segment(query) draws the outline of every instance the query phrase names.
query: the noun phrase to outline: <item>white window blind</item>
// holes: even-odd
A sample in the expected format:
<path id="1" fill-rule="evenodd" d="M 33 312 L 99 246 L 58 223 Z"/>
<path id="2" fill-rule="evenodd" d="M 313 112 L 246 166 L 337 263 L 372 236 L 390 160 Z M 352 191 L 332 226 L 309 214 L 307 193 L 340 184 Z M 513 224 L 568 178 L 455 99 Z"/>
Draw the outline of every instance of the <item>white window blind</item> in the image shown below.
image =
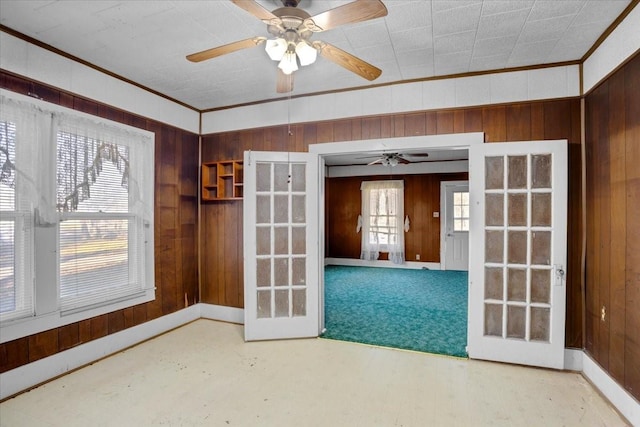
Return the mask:
<path id="1" fill-rule="evenodd" d="M 59 231 L 59 267 L 60 307 L 63 312 L 78 310 L 143 293 L 145 289 L 144 273 L 144 222 L 132 211 L 135 195 L 129 192 L 136 190 L 130 186 L 130 174 L 144 167 L 144 160 L 135 156 L 135 141 L 110 129 L 96 128 L 87 123 L 65 118 L 59 122 L 56 138 L 57 147 L 56 182 L 56 207 L 61 216 Z"/>
<path id="2" fill-rule="evenodd" d="M 32 316 L 34 311 L 33 300 L 33 290 L 31 254 L 33 250 L 32 221 L 29 211 L 17 197 L 20 180 L 17 176 L 16 165 L 22 156 L 17 156 L 16 149 L 16 142 L 18 131 L 17 118 L 8 111 L 3 111 L 0 120 L 0 321 Z"/>

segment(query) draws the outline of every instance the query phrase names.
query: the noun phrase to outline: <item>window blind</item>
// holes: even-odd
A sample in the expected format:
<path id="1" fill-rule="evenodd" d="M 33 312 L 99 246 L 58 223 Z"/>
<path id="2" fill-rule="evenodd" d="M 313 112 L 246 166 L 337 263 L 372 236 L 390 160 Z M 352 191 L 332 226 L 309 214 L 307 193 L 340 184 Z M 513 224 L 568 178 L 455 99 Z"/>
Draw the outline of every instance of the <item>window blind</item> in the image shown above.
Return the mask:
<path id="1" fill-rule="evenodd" d="M 16 122 L 9 119 L 11 110 L 3 111 L 3 120 L 0 120 L 0 321 L 11 320 L 30 316 L 34 314 L 31 253 L 33 249 L 32 218 L 24 203 L 20 203 L 17 189 L 20 183 L 16 171 L 16 164 L 23 159 L 16 152 L 16 140 L 19 129 Z"/>
<path id="2" fill-rule="evenodd" d="M 63 312 L 81 309 L 132 296 L 144 292 L 144 252 L 140 246 L 144 241 L 143 223 L 130 211 L 129 182 L 130 155 L 128 145 L 111 142 L 113 135 L 100 139 L 81 134 L 82 128 L 70 129 L 66 127 L 57 132 L 57 153 L 56 206 L 61 215 L 59 230 L 59 265 L 60 307 Z"/>

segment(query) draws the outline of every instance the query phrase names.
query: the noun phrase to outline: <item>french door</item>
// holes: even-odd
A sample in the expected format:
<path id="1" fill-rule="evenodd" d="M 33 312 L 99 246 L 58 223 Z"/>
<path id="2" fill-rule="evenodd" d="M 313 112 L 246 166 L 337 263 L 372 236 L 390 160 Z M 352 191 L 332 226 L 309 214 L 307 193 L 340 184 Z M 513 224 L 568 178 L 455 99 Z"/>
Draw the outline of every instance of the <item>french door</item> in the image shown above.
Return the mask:
<path id="1" fill-rule="evenodd" d="M 319 261 L 320 255 L 318 190 L 319 186 L 319 159 L 316 153 L 259 152 L 251 151 L 244 154 L 244 204 L 243 211 L 244 257 L 245 341 L 288 338 L 317 337 L 319 332 L 319 281 L 322 276 Z"/>
<path id="2" fill-rule="evenodd" d="M 470 147 L 469 158 L 471 228 L 468 342 L 468 355 L 473 358 L 562 369 L 564 365 L 566 232 L 567 182 L 567 141 L 542 141 L 540 142 L 490 143 Z"/>

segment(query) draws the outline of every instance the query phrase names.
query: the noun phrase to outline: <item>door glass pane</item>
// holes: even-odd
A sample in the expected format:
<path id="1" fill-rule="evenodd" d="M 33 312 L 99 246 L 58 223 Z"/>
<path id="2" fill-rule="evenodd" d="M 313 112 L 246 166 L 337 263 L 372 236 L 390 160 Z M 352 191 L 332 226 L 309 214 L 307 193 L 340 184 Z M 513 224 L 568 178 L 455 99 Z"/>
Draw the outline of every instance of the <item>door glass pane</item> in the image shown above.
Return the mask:
<path id="1" fill-rule="evenodd" d="M 531 325 L 530 338 L 531 340 L 548 342 L 550 335 L 550 309 L 543 307 L 531 307 Z"/>
<path id="2" fill-rule="evenodd" d="M 503 157 L 485 157 L 485 189 L 504 189 L 504 161 Z"/>
<path id="3" fill-rule="evenodd" d="M 518 193 L 516 194 L 508 194 L 508 216 L 509 226 L 527 226 L 527 194 Z"/>
<path id="4" fill-rule="evenodd" d="M 522 269 L 508 268 L 508 278 L 507 287 L 508 301 L 526 302 L 526 291 L 527 287 L 526 276 L 526 270 Z"/>
<path id="5" fill-rule="evenodd" d="M 531 160 L 532 164 L 532 188 L 551 188 L 551 154 L 545 154 L 543 155 L 533 155 Z"/>
<path id="6" fill-rule="evenodd" d="M 257 318 L 271 318 L 271 290 L 262 291 L 258 290 L 257 293 Z"/>
<path id="7" fill-rule="evenodd" d="M 274 286 L 289 286 L 289 260 L 286 258 L 274 258 Z"/>
<path id="8" fill-rule="evenodd" d="M 274 254 L 278 255 L 282 255 L 289 254 L 289 226 L 275 226 L 274 229 Z"/>
<path id="9" fill-rule="evenodd" d="M 269 224 L 271 221 L 271 197 L 268 195 L 257 195 L 256 198 L 256 224 Z"/>
<path id="10" fill-rule="evenodd" d="M 503 306 L 500 304 L 491 304 L 485 303 L 485 335 L 502 337 L 502 332 Z"/>
<path id="11" fill-rule="evenodd" d="M 256 190 L 259 192 L 266 191 L 270 191 L 271 187 L 271 164 L 267 163 L 256 163 Z"/>
<path id="12" fill-rule="evenodd" d="M 504 225 L 504 194 L 486 194 L 485 199 L 486 203 L 485 208 L 485 213 L 486 225 L 491 226 L 500 226 Z"/>
<path id="13" fill-rule="evenodd" d="M 532 231 L 531 254 L 531 263 L 537 265 L 550 265 L 551 251 L 551 231 Z"/>
<path id="14" fill-rule="evenodd" d="M 532 218 L 531 226 L 551 226 L 551 207 L 551 193 L 532 193 L 532 210 L 531 214 Z"/>
<path id="15" fill-rule="evenodd" d="M 293 195 L 292 198 L 292 223 L 302 223 L 306 222 L 306 218 L 305 205 L 306 197 L 303 195 Z"/>
<path id="16" fill-rule="evenodd" d="M 508 231 L 508 263 L 513 264 L 523 264 L 523 265 L 527 263 L 527 231 Z"/>
<path id="17" fill-rule="evenodd" d="M 497 263 L 502 263 L 504 259 L 504 242 L 503 238 L 504 234 L 503 231 L 491 230 L 487 230 L 485 233 L 485 258 L 486 262 Z"/>
<path id="18" fill-rule="evenodd" d="M 292 164 L 291 169 L 292 167 L 292 191 L 297 192 L 304 192 L 306 187 L 306 164 Z"/>
<path id="19" fill-rule="evenodd" d="M 515 338 L 524 339 L 526 330 L 526 308 L 522 306 L 507 306 L 507 337 L 511 338 Z"/>
<path id="20" fill-rule="evenodd" d="M 531 269 L 531 302 L 536 303 L 550 303 L 551 277 L 551 270 L 535 269 Z"/>
<path id="21" fill-rule="evenodd" d="M 490 299 L 503 300 L 503 267 L 485 267 L 485 299 Z"/>
<path id="22" fill-rule="evenodd" d="M 508 189 L 527 189 L 527 156 L 508 156 Z"/>
<path id="23" fill-rule="evenodd" d="M 256 268 L 257 287 L 269 287 L 271 284 L 271 258 L 265 259 L 257 259 Z"/>
<path id="24" fill-rule="evenodd" d="M 267 227 L 256 227 L 256 255 L 269 255 L 271 252 L 271 229 L 268 225 Z"/>
<path id="25" fill-rule="evenodd" d="M 289 317 L 289 290 L 275 290 L 275 317 Z"/>
<path id="26" fill-rule="evenodd" d="M 289 164 L 285 163 L 275 163 L 274 166 L 274 191 L 278 192 L 289 191 L 289 179 L 290 181 L 289 172 Z"/>
<path id="27" fill-rule="evenodd" d="M 292 254 L 300 255 L 306 253 L 306 227 L 292 227 Z"/>
<path id="28" fill-rule="evenodd" d="M 294 317 L 306 316 L 306 289 L 293 289 L 292 292 L 293 302 L 292 313 Z"/>
<path id="29" fill-rule="evenodd" d="M 274 223 L 289 223 L 289 199 L 288 195 L 274 195 Z"/>
<path id="30" fill-rule="evenodd" d="M 292 258 L 292 285 L 295 286 L 306 285 L 306 258 Z"/>

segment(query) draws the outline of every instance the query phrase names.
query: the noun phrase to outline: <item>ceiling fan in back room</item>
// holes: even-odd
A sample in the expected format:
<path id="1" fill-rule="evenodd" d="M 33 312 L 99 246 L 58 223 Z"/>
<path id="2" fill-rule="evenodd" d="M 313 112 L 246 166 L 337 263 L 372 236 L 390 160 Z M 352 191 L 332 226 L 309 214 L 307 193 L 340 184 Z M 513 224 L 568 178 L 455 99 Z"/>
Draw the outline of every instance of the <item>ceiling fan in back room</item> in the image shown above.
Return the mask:
<path id="1" fill-rule="evenodd" d="M 417 162 L 420 163 L 425 161 L 423 160 L 411 160 L 407 158 L 408 156 L 420 158 L 425 158 L 429 157 L 429 153 L 413 153 L 409 154 L 395 153 L 383 153 L 379 155 L 356 158 L 361 160 L 374 158 L 376 159 L 366 164 L 369 166 L 378 164 L 393 167 L 399 164 L 408 164 Z"/>
<path id="2" fill-rule="evenodd" d="M 370 81 L 374 80 L 380 76 L 382 71 L 369 63 L 330 44 L 319 40 L 311 41 L 313 34 L 332 29 L 342 25 L 370 20 L 386 16 L 388 10 L 380 0 L 356 0 L 352 2 L 312 16 L 304 10 L 297 7 L 300 0 L 282 0 L 283 7 L 270 11 L 264 8 L 254 0 L 230 0 L 236 5 L 267 24 L 267 30 L 274 38 L 258 36 L 191 54 L 186 57 L 189 61 L 200 62 L 240 50 L 257 46 L 265 43 L 265 50 L 271 59 L 279 62 L 277 70 L 277 83 L 276 87 L 278 94 L 293 91 L 293 72 L 298 69 L 298 61 L 302 67 L 315 62 L 317 54 Z"/>

